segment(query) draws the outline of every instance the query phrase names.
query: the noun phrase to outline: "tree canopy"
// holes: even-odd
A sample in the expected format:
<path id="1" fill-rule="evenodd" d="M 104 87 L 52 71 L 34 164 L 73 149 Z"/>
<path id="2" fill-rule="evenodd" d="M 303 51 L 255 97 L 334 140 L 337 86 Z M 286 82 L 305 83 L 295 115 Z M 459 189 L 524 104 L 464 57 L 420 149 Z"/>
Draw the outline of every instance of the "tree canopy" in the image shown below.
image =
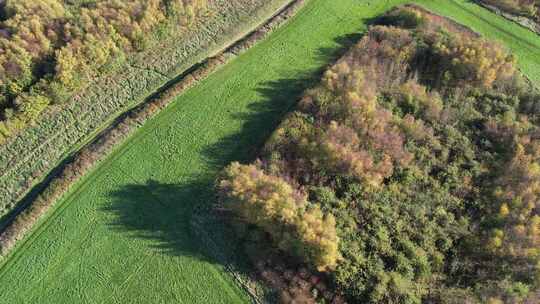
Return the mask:
<path id="1" fill-rule="evenodd" d="M 405 6 L 387 13 L 340 59 L 325 73 L 320 83 L 306 92 L 296 111 L 290 114 L 269 140 L 255 165 L 234 164 L 227 168 L 220 185 L 227 203 L 239 219 L 264 230 L 275 245 L 284 252 L 302 258 L 306 264 L 324 271 L 337 289 L 353 302 L 372 303 L 517 303 L 538 301 L 540 286 L 540 211 L 538 198 L 540 189 L 540 127 L 534 104 L 540 100 L 540 96 L 523 78 L 515 66 L 515 58 L 497 43 L 486 40 L 459 25 L 414 6 Z M 308 241 L 305 234 L 316 235 L 317 242 Z M 314 258 L 313 252 L 325 252 L 324 258 Z M 296 217 L 306 223 L 295 222 Z"/>
<path id="2" fill-rule="evenodd" d="M 126 53 L 143 50 L 154 37 L 154 33 L 161 27 L 168 25 L 177 29 L 190 23 L 206 6 L 206 0 L 131 0 L 127 1 L 111 0 L 99 0 L 85 1 L 73 7 L 60 0 L 7 0 L 0 5 L 1 14 L 0 23 L 0 142 L 36 119 L 48 105 L 64 102 L 79 89 L 106 71 L 106 67 L 123 58 Z"/>

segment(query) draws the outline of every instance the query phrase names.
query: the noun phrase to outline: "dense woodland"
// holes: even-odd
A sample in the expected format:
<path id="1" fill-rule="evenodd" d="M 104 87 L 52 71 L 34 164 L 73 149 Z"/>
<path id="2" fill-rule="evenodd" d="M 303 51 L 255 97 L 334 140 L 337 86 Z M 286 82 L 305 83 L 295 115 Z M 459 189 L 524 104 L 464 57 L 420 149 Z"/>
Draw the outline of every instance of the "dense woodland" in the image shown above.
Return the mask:
<path id="1" fill-rule="evenodd" d="M 536 21 L 540 21 L 540 0 L 480 0 L 483 2 L 497 7 L 505 11 L 513 14 L 520 15 L 535 19 Z"/>
<path id="2" fill-rule="evenodd" d="M 206 8 L 206 0 L 131 0 L 127 1 L 113 0 L 7 0 L 0 2 L 0 143 L 13 134 L 38 118 L 40 114 L 48 105 L 65 103 L 70 96 L 94 79 L 108 72 L 121 63 L 129 53 L 140 51 L 172 30 L 177 30 L 190 24 Z"/>
<path id="3" fill-rule="evenodd" d="M 307 91 L 295 111 L 289 115 L 265 146 L 259 160 L 249 165 L 234 163 L 225 169 L 218 185 L 224 207 L 233 211 L 233 223 L 248 252 L 260 260 L 264 252 L 290 257 L 326 278 L 333 290 L 352 303 L 538 303 L 540 299 L 540 118 L 540 97 L 515 67 L 515 58 L 498 44 L 484 39 L 449 21 L 412 6 L 394 9 L 384 16 L 334 65 L 325 73 L 319 85 Z M 283 302 L 313 303 L 315 295 L 309 282 L 299 278 L 292 289 L 279 285 Z M 276 277 L 270 283 L 290 280 Z"/>

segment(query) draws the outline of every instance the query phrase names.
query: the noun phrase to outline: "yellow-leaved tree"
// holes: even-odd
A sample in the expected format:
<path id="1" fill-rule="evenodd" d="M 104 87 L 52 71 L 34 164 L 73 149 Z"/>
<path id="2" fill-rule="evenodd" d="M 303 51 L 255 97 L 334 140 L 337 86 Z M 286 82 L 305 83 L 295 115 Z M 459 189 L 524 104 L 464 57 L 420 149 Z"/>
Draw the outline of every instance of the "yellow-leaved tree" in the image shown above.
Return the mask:
<path id="1" fill-rule="evenodd" d="M 286 181 L 280 177 L 267 174 L 259 167 L 255 165 L 242 165 L 236 162 L 230 165 L 225 171 L 219 186 L 226 199 L 225 204 L 233 210 L 243 220 L 260 228 L 269 234 L 276 245 L 282 250 L 295 254 L 322 271 L 330 270 L 335 268 L 340 258 L 338 248 L 339 239 L 337 235 L 335 218 L 330 214 L 325 215 L 318 206 L 310 204 L 304 194 L 294 188 Z"/>

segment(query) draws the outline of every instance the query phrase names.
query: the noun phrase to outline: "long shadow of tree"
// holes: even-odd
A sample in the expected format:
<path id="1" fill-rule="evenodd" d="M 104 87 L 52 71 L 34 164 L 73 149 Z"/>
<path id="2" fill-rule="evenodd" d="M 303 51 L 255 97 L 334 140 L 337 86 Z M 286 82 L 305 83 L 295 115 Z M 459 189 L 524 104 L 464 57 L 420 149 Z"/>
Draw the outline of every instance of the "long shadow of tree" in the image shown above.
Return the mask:
<path id="1" fill-rule="evenodd" d="M 190 231 L 190 225 L 193 208 L 200 202 L 211 198 L 208 189 L 209 183 L 201 180 L 196 180 L 183 184 L 166 184 L 157 182 L 152 179 L 143 184 L 128 184 L 121 189 L 110 194 L 113 200 L 111 205 L 103 210 L 113 214 L 114 220 L 110 225 L 114 230 L 130 233 L 132 237 L 151 240 L 152 248 L 171 255 L 182 255 L 195 256 L 202 259 L 207 259 L 203 254 L 202 256 L 186 231 Z"/>
<path id="2" fill-rule="evenodd" d="M 264 96 L 263 100 L 251 104 L 248 108 L 246 112 L 231 114 L 232 118 L 243 122 L 240 132 L 221 138 L 215 143 L 204 148 L 203 157 L 212 170 L 219 170 L 228 164 L 233 161 L 248 162 L 253 160 L 257 157 L 259 150 L 263 145 L 282 120 L 285 114 L 291 111 L 306 88 L 313 84 L 314 76 L 307 73 L 300 75 L 298 73 L 296 78 L 286 78 L 264 83 L 256 90 Z"/>
<path id="3" fill-rule="evenodd" d="M 328 64 L 315 69 L 290 73 L 295 76 L 262 83 L 256 91 L 264 97 L 261 101 L 251 104 L 246 113 L 231 114 L 233 118 L 244 122 L 242 130 L 235 134 L 220 139 L 217 143 L 207 146 L 204 151 L 204 155 L 207 162 L 213 169 L 220 169 L 233 161 L 248 162 L 254 160 L 259 154 L 261 148 L 283 119 L 286 114 L 292 111 L 306 90 L 317 84 L 328 67 L 345 54 L 348 49 L 362 38 L 363 33 L 355 33 L 337 37 L 334 41 L 337 45 L 336 47 L 318 49 L 315 56 L 319 62 L 324 62 Z"/>
<path id="4" fill-rule="evenodd" d="M 337 37 L 334 41 L 339 47 L 334 47 L 320 48 L 317 52 L 317 56 L 318 60 L 332 64 L 345 54 L 349 49 L 363 37 L 364 33 L 352 33 Z M 374 22 L 374 19 L 363 20 L 366 24 L 370 24 Z"/>
<path id="5" fill-rule="evenodd" d="M 164 184 L 150 180 L 145 183 L 129 185 L 111 194 L 114 202 L 105 210 L 113 214 L 114 220 L 111 224 L 112 229 L 130 232 L 135 237 L 156 241 L 155 249 L 174 255 L 190 255 L 214 262 L 224 262 L 201 248 L 201 243 L 197 244 L 194 240 L 200 241 L 198 231 L 194 231 L 193 219 L 199 211 L 208 212 L 212 204 L 216 202 L 216 196 L 214 184 L 218 171 L 233 161 L 248 162 L 256 159 L 260 149 L 288 112 L 292 111 L 305 90 L 315 85 L 319 80 L 327 67 L 323 66 L 314 70 L 295 72 L 281 79 L 264 83 L 257 88 L 257 92 L 263 96 L 262 100 L 251 104 L 246 112 L 231 114 L 232 118 L 243 122 L 241 130 L 216 142 L 207 146 L 203 150 L 202 155 L 206 162 L 209 173 L 205 176 L 193 177 L 191 181 L 176 185 Z M 337 38 L 338 47 L 318 50 L 317 59 L 323 62 L 334 63 L 361 35 L 352 34 Z M 220 232 L 212 226 L 211 232 L 212 238 L 223 238 L 216 244 L 231 247 L 236 246 L 227 240 L 223 241 L 227 231 Z M 227 263 L 241 263 L 241 258 L 236 257 L 234 261 L 227 259 Z M 219 228 L 228 229 L 225 225 Z"/>

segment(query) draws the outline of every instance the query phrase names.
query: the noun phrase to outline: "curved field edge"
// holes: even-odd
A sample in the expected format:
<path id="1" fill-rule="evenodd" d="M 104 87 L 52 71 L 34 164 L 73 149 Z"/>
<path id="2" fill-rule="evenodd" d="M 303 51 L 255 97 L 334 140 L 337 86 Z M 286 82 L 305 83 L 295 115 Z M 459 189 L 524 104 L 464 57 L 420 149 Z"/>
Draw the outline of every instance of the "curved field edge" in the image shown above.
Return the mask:
<path id="1" fill-rule="evenodd" d="M 234 84 L 228 83 L 231 86 L 218 86 L 223 94 L 213 95 L 210 89 L 216 89 L 213 85 L 217 86 L 216 82 L 220 83 L 224 81 L 227 85 L 228 78 L 223 76 L 231 76 L 235 74 L 230 71 L 241 73 L 245 69 L 237 68 L 250 59 L 261 63 L 265 60 L 259 58 L 253 54 L 264 53 L 260 50 L 267 46 L 272 51 L 287 48 L 284 41 L 277 41 L 276 44 L 270 45 L 270 44 L 289 31 L 291 27 L 295 26 L 308 16 L 308 26 L 302 28 L 308 32 L 301 31 L 302 35 L 297 35 L 298 41 L 295 41 L 295 46 L 299 48 L 296 52 L 292 52 L 292 55 L 302 54 L 305 56 L 313 56 L 307 60 L 304 57 L 297 60 L 292 60 L 295 65 L 300 66 L 300 70 L 311 70 L 305 66 L 313 68 L 322 66 L 328 57 L 313 59 L 314 56 L 312 47 L 317 44 L 312 41 L 304 44 L 302 43 L 307 39 L 317 40 L 314 34 L 309 32 L 317 30 L 322 31 L 326 30 L 333 31 L 330 29 L 326 29 L 322 26 L 319 28 L 313 26 L 322 23 L 325 25 L 334 24 L 334 28 L 336 23 L 347 26 L 347 29 L 340 28 L 341 33 L 333 32 L 322 38 L 321 35 L 316 35 L 322 40 L 327 41 L 318 44 L 319 48 L 324 46 L 337 47 L 336 43 L 330 43 L 326 40 L 329 37 L 337 38 L 344 33 L 354 33 L 363 28 L 356 28 L 350 24 L 357 24 L 358 18 L 367 18 L 376 16 L 394 4 L 398 4 L 403 1 L 389 1 L 375 8 L 369 7 L 370 11 L 361 13 L 349 11 L 351 8 L 355 8 L 355 4 L 359 5 L 360 1 L 343 1 L 340 8 L 325 6 L 324 1 L 318 1 L 314 0 L 311 4 L 295 18 L 295 22 L 283 29 L 277 32 L 261 45 L 258 46 L 244 56 L 235 60 L 231 65 L 226 67 L 214 75 L 210 78 L 180 97 L 171 108 L 159 115 L 144 126 L 142 130 L 126 144 L 116 153 L 114 158 L 109 158 L 107 162 L 100 167 L 100 171 L 94 171 L 92 175 L 87 176 L 74 192 L 79 193 L 76 195 L 84 196 L 84 192 L 95 191 L 96 186 L 91 188 L 88 185 L 93 183 L 98 186 L 98 180 L 110 178 L 114 180 L 115 172 L 104 172 L 110 168 L 119 170 L 127 170 L 129 174 L 138 184 L 143 185 L 147 184 L 146 176 L 166 183 L 172 181 L 175 175 L 181 174 L 185 177 L 174 181 L 178 183 L 190 184 L 193 176 L 183 174 L 183 171 L 194 167 L 190 165 L 196 165 L 198 170 L 191 170 L 196 175 L 212 175 L 213 170 L 206 172 L 211 166 L 206 163 L 208 160 L 204 158 L 194 163 L 188 163 L 181 166 L 177 164 L 174 170 L 159 170 L 165 167 L 161 156 L 171 153 L 165 158 L 170 161 L 190 155 L 194 158 L 193 153 L 186 153 L 186 151 L 174 151 L 179 145 L 167 143 L 163 149 L 157 149 L 158 153 L 149 158 L 144 158 L 145 153 L 141 153 L 141 151 L 157 151 L 152 149 L 152 144 L 157 143 L 152 139 L 160 134 L 166 139 L 173 139 L 179 137 L 174 133 L 179 131 L 171 127 L 167 122 L 173 122 L 182 123 L 182 118 L 186 118 L 186 113 L 182 114 L 182 110 L 186 110 L 192 107 L 196 110 L 202 110 L 203 114 L 210 114 L 219 109 L 219 113 L 228 117 L 230 113 L 244 113 L 257 112 L 258 110 L 250 110 L 248 106 L 254 104 L 250 99 L 258 94 L 246 94 L 245 99 L 240 101 L 241 105 L 233 102 L 239 100 L 237 95 L 226 94 L 231 87 L 236 88 Z M 59 248 L 54 245 L 48 246 L 47 241 L 41 238 L 41 244 L 37 246 L 29 244 L 24 248 L 20 247 L 20 255 L 16 262 L 22 260 L 24 253 L 26 261 L 19 262 L 19 273 L 20 277 L 18 281 L 30 278 L 36 280 L 36 276 L 38 282 L 33 282 L 34 286 L 43 284 L 44 286 L 46 281 L 34 267 L 33 262 L 41 257 L 32 256 L 30 252 L 21 250 L 26 249 L 33 251 L 37 255 L 43 250 L 44 254 L 49 254 Z M 441 5 L 437 4 L 438 8 L 431 8 L 429 3 L 420 0 L 418 4 L 424 4 L 425 7 L 437 13 L 448 16 L 461 23 L 470 22 L 472 28 L 484 35 L 487 28 L 489 32 L 497 28 L 488 24 L 483 24 L 481 20 L 471 20 L 471 13 L 463 13 L 459 8 L 460 5 L 468 5 L 463 1 L 452 1 L 455 5 L 449 4 Z M 233 159 L 246 160 L 253 155 L 244 151 L 242 144 L 247 144 L 248 149 L 255 146 L 263 140 L 264 135 L 256 135 L 254 140 L 253 134 L 264 133 L 268 134 L 268 127 L 263 124 L 259 124 L 254 126 L 252 132 L 247 135 L 241 136 L 238 145 L 234 145 L 241 155 L 230 156 L 220 160 L 219 165 Z M 211 139 L 206 136 L 202 136 L 203 145 L 209 141 L 214 143 L 217 138 L 223 138 L 236 133 L 242 134 L 242 130 L 246 120 L 242 124 L 232 118 L 215 122 L 216 118 L 211 115 L 209 121 L 213 123 L 213 126 L 223 126 L 228 123 L 234 124 L 225 132 L 220 130 L 212 134 Z M 48 225 L 49 229 L 43 229 L 43 233 L 47 232 L 56 234 L 55 240 L 61 235 L 63 236 L 72 232 L 64 221 L 70 220 L 60 214 L 55 217 L 50 217 Z M 212 107 L 211 103 L 204 107 L 193 101 L 198 98 L 207 100 L 212 99 L 215 103 L 228 101 L 228 106 L 224 108 L 218 106 Z M 191 124 L 187 126 L 201 126 L 208 121 L 208 115 L 196 114 L 195 120 L 191 119 Z M 279 113 L 274 113 L 270 121 L 276 123 L 279 121 L 279 116 L 289 107 L 295 102 L 293 100 L 280 107 Z M 523 65 L 528 63 L 535 64 L 534 59 L 529 62 L 518 54 L 520 60 L 520 64 L 525 73 L 532 79 L 537 82 L 538 78 L 535 79 L 534 75 L 529 75 Z M 185 135 L 183 138 L 188 144 L 192 139 L 195 131 L 189 132 L 184 130 Z M 499 35 L 507 45 L 514 42 L 519 37 L 514 37 L 510 39 L 504 35 Z M 6 268 L 1 270 L 0 281 L 10 282 L 9 278 L 6 279 Z M 54 225 L 53 220 L 60 221 L 60 231 L 50 231 Z M 274 75 L 278 81 L 284 77 L 298 76 L 300 79 L 300 75 L 291 75 L 290 71 L 283 76 Z M 149 174 L 139 174 L 146 171 L 157 171 L 156 176 Z M 148 163 L 140 167 L 133 165 L 141 162 L 143 160 Z M 66 202 L 63 206 L 67 209 L 75 205 Z M 312 60 L 311 65 L 304 62 L 300 64 L 296 61 L 308 61 Z M 27 271 L 32 273 L 24 273 L 25 268 L 20 266 L 27 266 Z M 316 17 L 323 16 L 329 19 L 323 20 Z M 211 198 L 211 196 L 203 195 L 199 198 Z M 530 48 L 533 53 L 539 50 L 536 48 Z M 197 153 L 204 152 L 200 149 L 193 150 Z M 71 210 L 65 210 L 64 212 L 77 212 L 71 208 Z M 64 251 L 71 246 L 64 244 Z M 0 286 L 13 287 L 5 283 Z M 319 14 L 312 13 L 318 8 Z M 205 128 L 206 131 L 213 132 L 212 129 Z M 259 69 L 258 72 L 265 72 L 265 69 Z M 64 261 L 73 260 L 64 257 Z M 108 188 L 106 181 L 103 188 Z M 6 295 L 13 295 L 13 292 L 6 293 Z M 253 84 L 249 88 L 248 91 L 253 89 Z M 162 194 L 161 197 L 167 197 L 167 194 Z M 71 200 L 76 199 L 70 194 Z M 301 45 L 308 47 L 304 50 Z M 80 204 L 79 207 L 84 207 L 84 204 Z M 338 14 L 343 12 L 343 17 Z M 13 280 L 13 285 L 18 280 Z M 191 101 L 185 103 L 180 101 Z M 70 252 L 71 257 L 75 255 Z M 452 12 L 459 12 L 453 15 Z M 78 227 L 78 225 L 72 225 L 71 226 Z M 82 253 L 78 250 L 77 254 Z M 16 273 L 10 276 L 16 276 Z M 115 164 L 120 166 L 114 167 Z M 92 219 L 90 222 L 95 223 Z M 205 94 L 212 95 L 210 97 Z M 166 134 L 170 131 L 170 135 Z M 266 100 L 267 104 L 270 101 Z M 348 14 L 353 16 L 346 16 Z M 339 29 L 332 29 L 337 31 Z"/>
<path id="2" fill-rule="evenodd" d="M 87 143 L 122 114 L 142 102 L 162 86 L 166 86 L 170 80 L 230 45 L 243 36 L 262 24 L 277 11 L 290 2 L 290 0 L 273 0 L 269 1 L 251 0 L 212 0 L 212 9 L 215 13 L 191 29 L 182 31 L 147 50 L 128 59 L 121 69 L 98 80 L 73 97 L 72 101 L 57 107 L 51 107 L 40 117 L 40 123 L 26 129 L 20 134 L 0 146 L 0 223 L 6 214 L 18 205 L 35 185 L 40 186 L 43 181 L 55 174 L 54 169 L 73 153 Z"/>

